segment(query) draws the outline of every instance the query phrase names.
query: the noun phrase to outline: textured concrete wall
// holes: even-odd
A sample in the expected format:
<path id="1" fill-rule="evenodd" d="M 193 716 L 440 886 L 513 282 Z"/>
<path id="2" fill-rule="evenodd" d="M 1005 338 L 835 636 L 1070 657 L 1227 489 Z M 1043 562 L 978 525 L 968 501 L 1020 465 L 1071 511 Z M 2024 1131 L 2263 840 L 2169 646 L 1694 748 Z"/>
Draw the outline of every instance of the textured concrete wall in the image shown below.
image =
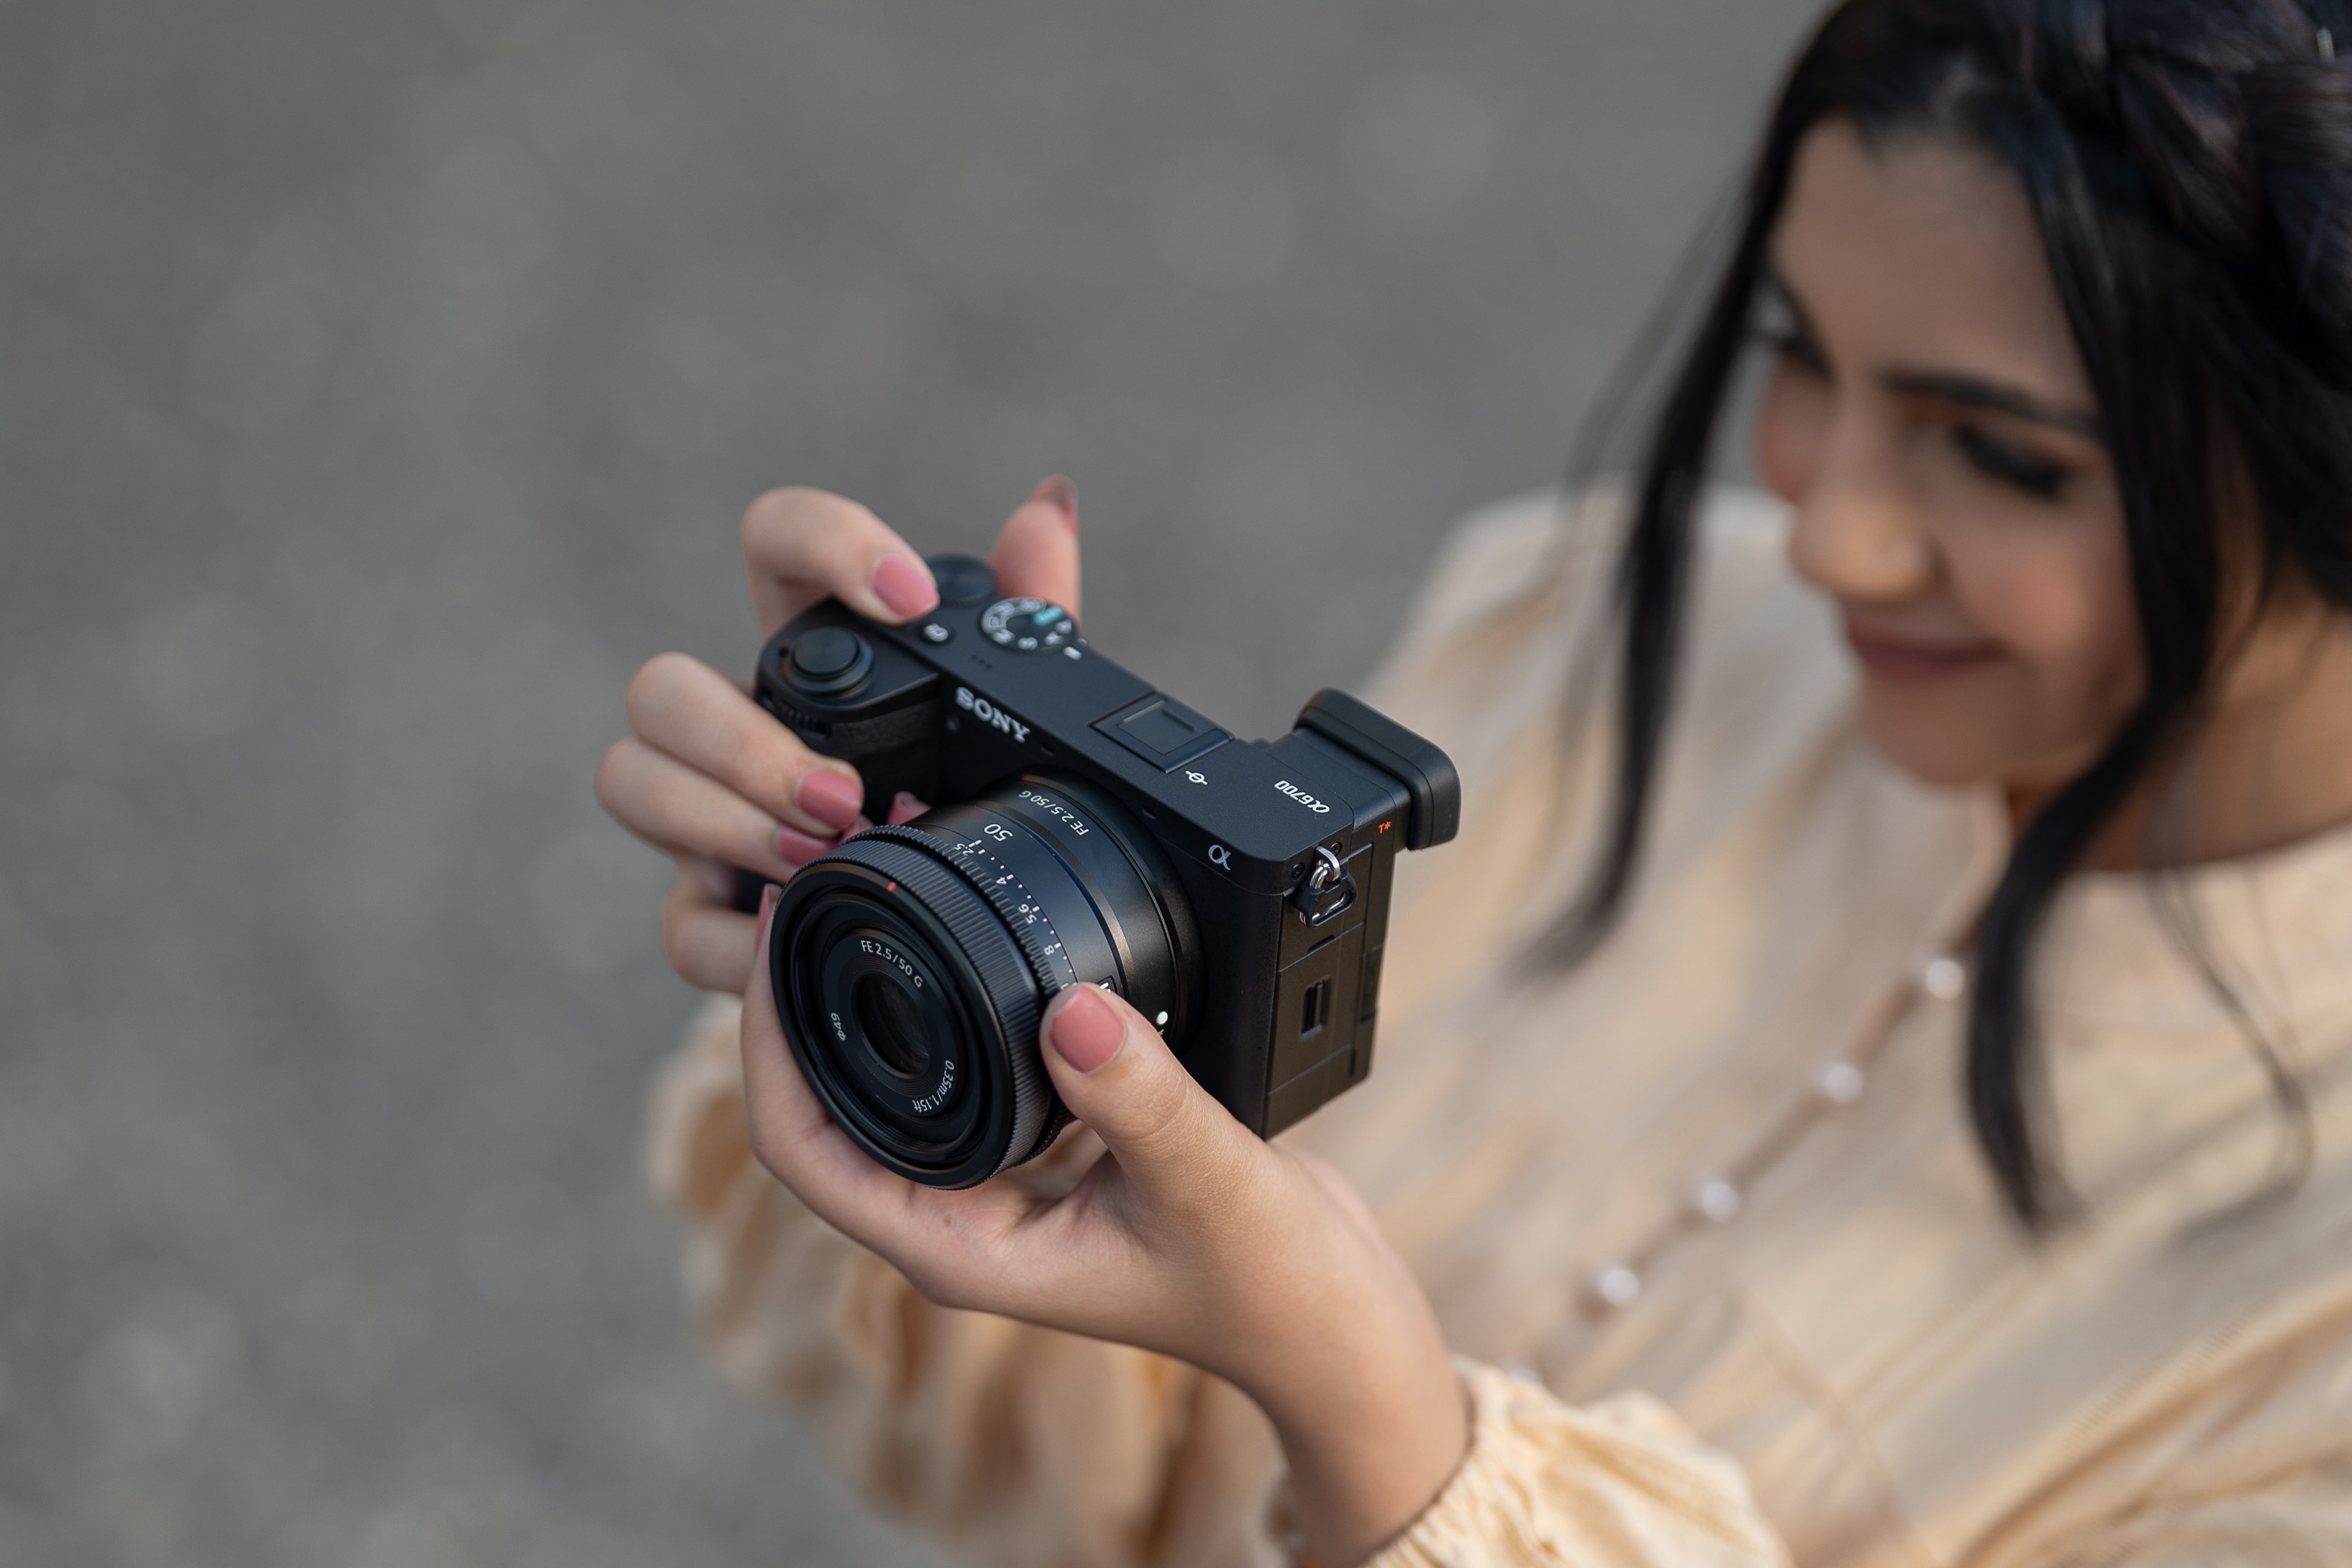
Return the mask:
<path id="1" fill-rule="evenodd" d="M 0 45 L 0 1563 L 202 1564 L 882 1563 L 935 1560 L 830 1479 L 795 1422 L 721 1391 L 688 1346 L 674 1283 L 676 1237 L 635 1175 L 641 1087 L 691 1004 L 655 947 L 663 865 L 600 818 L 589 783 L 635 664 L 671 646 L 740 668 L 753 649 L 732 534 L 751 494 L 795 479 L 862 496 L 925 546 L 977 546 L 1040 474 L 1070 472 L 1083 498 L 1091 634 L 1122 660 L 1249 732 L 1278 731 L 1305 693 L 1367 668 L 1450 516 L 1555 475 L 1579 417 L 1727 179 L 1811 0 L 1214 0 L 1120 7 L 1043 0 L 4 0 Z"/>

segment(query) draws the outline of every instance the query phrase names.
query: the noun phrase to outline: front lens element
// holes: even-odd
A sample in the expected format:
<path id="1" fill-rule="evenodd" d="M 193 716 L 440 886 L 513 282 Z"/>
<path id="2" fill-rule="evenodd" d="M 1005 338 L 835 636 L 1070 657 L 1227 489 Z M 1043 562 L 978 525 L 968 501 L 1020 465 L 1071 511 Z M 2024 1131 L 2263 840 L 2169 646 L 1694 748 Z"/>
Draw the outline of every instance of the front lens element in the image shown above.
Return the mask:
<path id="1" fill-rule="evenodd" d="M 932 1055 L 922 1019 L 901 984 L 878 974 L 867 974 L 856 982 L 854 991 L 854 1011 L 870 1049 L 887 1072 L 912 1081 L 924 1073 Z"/>

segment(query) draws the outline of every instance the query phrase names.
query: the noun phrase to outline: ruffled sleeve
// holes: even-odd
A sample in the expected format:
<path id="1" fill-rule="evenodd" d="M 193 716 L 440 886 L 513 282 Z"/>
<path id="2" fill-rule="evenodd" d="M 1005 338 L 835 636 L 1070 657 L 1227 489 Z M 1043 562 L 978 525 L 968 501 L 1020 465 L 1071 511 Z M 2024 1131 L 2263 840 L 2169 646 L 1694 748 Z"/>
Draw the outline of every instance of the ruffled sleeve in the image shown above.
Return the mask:
<path id="1" fill-rule="evenodd" d="M 1665 1405 L 1645 1395 L 1626 1394 L 1590 1406 L 1571 1406 L 1535 1382 L 1465 1360 L 1458 1364 L 1473 1407 L 1473 1447 L 1458 1471 L 1421 1519 L 1374 1559 L 1369 1568 L 1771 1568 L 1789 1563 L 1788 1552 L 1758 1510 L 1739 1466 L 1702 1444 Z"/>

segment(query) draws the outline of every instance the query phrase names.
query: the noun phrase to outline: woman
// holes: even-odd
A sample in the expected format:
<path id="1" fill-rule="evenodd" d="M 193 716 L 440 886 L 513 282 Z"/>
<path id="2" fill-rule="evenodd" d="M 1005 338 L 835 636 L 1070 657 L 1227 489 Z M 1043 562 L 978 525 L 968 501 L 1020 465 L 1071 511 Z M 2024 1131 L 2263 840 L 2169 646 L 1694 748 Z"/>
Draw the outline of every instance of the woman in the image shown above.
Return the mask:
<path id="1" fill-rule="evenodd" d="M 673 656 L 647 666 L 600 784 L 616 816 L 682 858 L 665 931 L 681 973 L 745 1002 L 713 1014 L 667 1079 L 656 1110 L 656 1176 L 696 1226 L 694 1280 L 705 1331 L 737 1375 L 807 1405 L 869 1489 L 992 1563 L 1828 1563 L 2352 1562 L 2352 89 L 2326 16 L 2275 0 L 1847 0 L 1801 56 L 1769 129 L 1738 240 L 1623 502 L 1519 503 L 1472 522 L 1444 560 L 1379 696 L 1462 764 L 1464 838 L 1400 871 L 1380 1071 L 1276 1146 L 1257 1143 L 1197 1089 L 1116 997 L 1066 992 L 1047 1015 L 1048 1068 L 1085 1127 L 1035 1165 L 961 1194 L 908 1187 L 856 1154 L 801 1084 L 714 864 L 783 871 L 859 822 L 848 771 L 804 753 L 717 674 Z M 752 508 L 745 544 L 763 626 L 828 593 L 895 621 L 933 602 L 914 552 L 853 502 L 787 490 Z M 1075 502 L 1051 480 L 1009 522 L 995 563 L 1014 588 L 1077 605 Z M 1775 500 L 1706 490 L 1703 469 L 1733 375 L 1759 334 L 1773 355 L 1754 447 Z"/>

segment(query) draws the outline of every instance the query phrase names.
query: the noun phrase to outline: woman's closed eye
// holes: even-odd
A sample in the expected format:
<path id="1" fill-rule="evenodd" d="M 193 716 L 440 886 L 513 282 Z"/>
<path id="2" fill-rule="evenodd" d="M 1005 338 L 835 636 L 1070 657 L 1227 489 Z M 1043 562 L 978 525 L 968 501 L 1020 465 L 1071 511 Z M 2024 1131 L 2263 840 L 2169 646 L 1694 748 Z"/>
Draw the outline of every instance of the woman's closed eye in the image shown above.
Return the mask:
<path id="1" fill-rule="evenodd" d="M 1777 278 L 1767 275 L 1756 303 L 1756 313 L 1750 329 L 1753 340 L 1763 344 L 1787 364 L 1825 380 L 1830 374 L 1829 361 L 1796 299 Z"/>
<path id="2" fill-rule="evenodd" d="M 1994 434 L 1981 426 L 1965 423 L 1953 426 L 1952 440 L 1970 465 L 1995 480 L 2042 501 L 2057 500 L 2068 477 L 2068 469 L 2018 443 Z"/>
<path id="3" fill-rule="evenodd" d="M 1827 357 L 1816 341 L 1801 323 L 1789 320 L 1783 311 L 1761 322 L 1753 329 L 1753 338 L 1788 365 L 1819 378 L 1827 379 L 1831 372 Z"/>

